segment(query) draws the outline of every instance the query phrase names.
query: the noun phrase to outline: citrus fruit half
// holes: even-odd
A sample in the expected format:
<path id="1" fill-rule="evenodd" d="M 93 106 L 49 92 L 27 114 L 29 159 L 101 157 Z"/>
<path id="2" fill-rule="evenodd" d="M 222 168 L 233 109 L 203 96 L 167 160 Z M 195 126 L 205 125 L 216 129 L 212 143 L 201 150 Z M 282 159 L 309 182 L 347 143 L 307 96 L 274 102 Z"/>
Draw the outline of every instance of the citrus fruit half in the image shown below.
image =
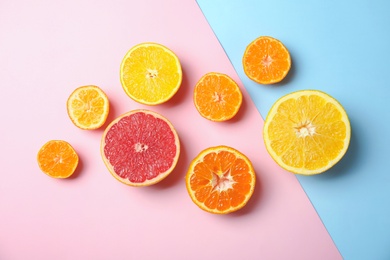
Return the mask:
<path id="1" fill-rule="evenodd" d="M 233 148 L 226 146 L 217 146 L 205 149 L 191 162 L 185 178 L 187 190 L 193 202 L 199 207 L 207 212 L 219 214 L 225 214 L 236 211 L 244 207 L 252 195 L 255 187 L 255 174 L 254 169 L 250 161 L 245 155 Z"/>
<path id="2" fill-rule="evenodd" d="M 71 176 L 74 172 L 77 167 L 79 160 L 79 158 L 76 152 L 73 148 L 68 142 L 61 140 L 50 140 L 42 146 L 38 152 L 37 157 L 37 161 L 40 168 L 44 173 L 52 177 L 57 178 L 67 178 Z"/>
<path id="3" fill-rule="evenodd" d="M 155 105 L 163 103 L 173 97 L 180 87 L 182 80 L 182 71 L 180 62 L 177 56 L 169 49 L 161 44 L 153 43 L 141 43 L 130 49 L 125 56 L 122 61 L 120 69 L 120 77 L 123 89 L 130 98 L 140 103 L 148 105 Z"/>
<path id="4" fill-rule="evenodd" d="M 73 123 L 79 128 L 88 130 L 100 128 L 105 122 L 109 113 L 109 101 L 106 95 L 103 90 L 96 86 L 89 85 L 87 86 L 83 86 L 76 89 L 72 92 L 67 101 L 67 111 L 70 118 Z"/>
<path id="5" fill-rule="evenodd" d="M 194 90 L 194 104 L 200 115 L 207 119 L 214 121 L 225 121 L 234 117 L 238 112 L 242 102 L 242 94 L 240 89 L 236 82 L 227 75 L 220 73 L 212 72 L 204 75 L 197 83 Z"/>
<path id="6" fill-rule="evenodd" d="M 247 46 L 242 59 L 243 67 L 245 74 L 252 80 L 261 84 L 271 84 L 279 82 L 285 78 L 289 71 L 291 66 L 291 58 L 288 49 L 283 44 L 283 43 L 276 39 L 268 36 L 260 36 Z"/>
<path id="7" fill-rule="evenodd" d="M 277 100 L 270 110 L 266 118 L 264 126 L 264 139 L 266 148 L 273 159 L 282 167 L 291 172 L 299 174 L 308 175 L 318 174 L 323 172 L 335 165 L 345 154 L 349 145 L 351 133 L 350 123 L 347 115 L 341 104 L 332 97 L 323 92 L 315 90 L 302 90 L 288 94 Z"/>
<path id="8" fill-rule="evenodd" d="M 115 178 L 121 182 L 131 186 L 146 186 L 154 184 L 160 181 L 169 175 L 176 166 L 180 152 L 180 142 L 176 131 L 171 123 L 163 116 L 155 112 L 147 110 L 133 110 L 122 115 L 109 124 L 104 133 L 101 142 L 101 152 L 103 160 L 109 171 Z"/>

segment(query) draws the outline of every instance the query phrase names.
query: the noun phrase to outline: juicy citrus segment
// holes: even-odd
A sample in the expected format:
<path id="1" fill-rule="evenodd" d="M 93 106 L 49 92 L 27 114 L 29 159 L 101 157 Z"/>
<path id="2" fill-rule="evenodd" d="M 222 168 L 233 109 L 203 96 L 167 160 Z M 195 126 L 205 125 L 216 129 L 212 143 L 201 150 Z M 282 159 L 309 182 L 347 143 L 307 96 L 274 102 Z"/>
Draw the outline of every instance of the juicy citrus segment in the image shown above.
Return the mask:
<path id="1" fill-rule="evenodd" d="M 42 146 L 38 152 L 37 157 L 37 161 L 40 168 L 44 173 L 52 177 L 57 178 L 67 178 L 71 176 L 74 172 L 78 164 L 79 158 L 76 152 L 73 148 L 68 142 L 61 140 L 51 140 L 46 143 Z"/>
<path id="2" fill-rule="evenodd" d="M 226 146 L 209 147 L 202 151 L 191 163 L 186 175 L 186 185 L 188 193 L 195 204 L 207 212 L 219 214 L 224 214 L 236 211 L 245 206 L 253 193 L 255 185 L 255 174 L 254 169 L 250 161 L 245 155 L 233 148 Z"/>
<path id="3" fill-rule="evenodd" d="M 178 136 L 172 124 L 163 116 L 155 112 L 147 110 L 133 110 L 115 119 L 106 129 L 103 135 L 101 143 L 101 152 L 103 160 L 109 171 L 115 178 L 121 182 L 131 186 L 146 186 L 154 184 L 160 181 L 166 177 L 172 172 L 176 165 L 180 154 L 180 145 Z"/>
<path id="4" fill-rule="evenodd" d="M 264 137 L 266 148 L 274 160 L 281 166 L 289 171 L 299 174 L 310 175 L 324 172 L 335 164 L 343 157 L 347 150 L 349 145 L 351 132 L 348 116 L 342 106 L 333 98 L 327 94 L 316 90 L 303 90 L 286 95 L 274 103 L 266 119 L 264 126 Z"/>
<path id="5" fill-rule="evenodd" d="M 122 60 L 120 71 L 120 77 L 123 88 L 129 97 L 140 103 L 150 105 L 155 105 L 163 103 L 173 97 L 180 87 L 182 80 L 182 71 L 180 62 L 177 56 L 165 46 L 155 43 L 141 43 L 130 49 Z"/>
<path id="6" fill-rule="evenodd" d="M 288 49 L 278 40 L 268 36 L 261 36 L 250 43 L 247 47 L 244 53 L 242 62 L 244 71 L 247 76 L 254 81 L 261 84 L 271 84 L 279 82 L 285 78 L 289 71 L 291 66 L 291 59 Z"/>
<path id="7" fill-rule="evenodd" d="M 197 83 L 194 90 L 194 103 L 197 110 L 203 117 L 213 121 L 225 121 L 230 119 L 236 115 L 242 103 L 242 94 L 240 89 L 236 82 L 228 76 L 224 74 L 212 72 L 204 75 Z"/>
<path id="8" fill-rule="evenodd" d="M 78 88 L 72 92 L 67 101 L 67 111 L 70 118 L 75 125 L 80 128 L 89 130 L 98 128 L 102 126 L 105 122 L 107 118 L 109 111 L 109 101 L 105 93 L 97 86 L 90 85 L 88 86 L 83 86 Z"/>

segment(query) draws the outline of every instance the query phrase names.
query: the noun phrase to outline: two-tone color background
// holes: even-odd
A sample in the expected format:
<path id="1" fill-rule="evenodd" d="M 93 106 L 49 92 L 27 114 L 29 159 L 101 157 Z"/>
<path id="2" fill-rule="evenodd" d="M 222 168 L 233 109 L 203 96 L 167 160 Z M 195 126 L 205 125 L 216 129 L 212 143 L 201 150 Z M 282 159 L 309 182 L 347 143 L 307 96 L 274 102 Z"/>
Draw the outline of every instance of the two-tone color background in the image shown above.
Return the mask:
<path id="1" fill-rule="evenodd" d="M 142 1 L 112 0 L 49 1 L 1 0 L 0 5 L 0 119 L 0 259 L 204 259 L 390 259 L 390 172 L 388 168 L 390 140 L 389 106 L 390 42 L 390 3 L 384 0 L 330 1 L 263 1 L 150 0 Z M 131 109 L 144 108 L 152 109 L 166 116 L 177 129 L 182 144 L 180 161 L 174 172 L 160 184 L 140 189 L 126 186 L 118 182 L 108 173 L 100 156 L 100 140 L 103 130 L 83 131 L 73 126 L 66 113 L 66 99 L 75 88 L 87 84 L 98 85 L 106 92 L 111 102 L 109 121 Z M 282 170 L 274 163 L 265 150 L 262 138 L 263 119 L 274 102 L 283 95 L 300 89 L 317 89 L 329 93 L 343 105 L 350 117 L 352 132 L 350 148 L 340 163 L 324 174 L 310 177 L 296 176 Z M 184 178 L 189 162 L 205 147 L 220 144 L 230 145 L 244 153 L 253 161 L 258 181 L 254 195 L 246 207 L 239 212 L 225 216 L 212 215 L 202 211 L 193 204 L 185 189 Z M 121 88 L 119 77 L 119 65 L 124 54 L 134 45 L 146 41 L 153 41 L 166 45 L 178 55 L 183 67 L 183 84 L 175 97 L 165 104 L 154 107 L 143 106 L 129 99 Z M 226 73 L 236 80 L 243 91 L 244 103 L 237 117 L 230 122 L 220 123 L 210 122 L 200 117 L 192 102 L 192 91 L 198 79 L 210 70 Z M 280 39 L 290 51 L 293 65 L 289 75 L 283 82 L 274 86 L 262 86 L 251 81 L 242 73 L 241 58 L 247 44 L 260 35 L 268 35 Z M 64 139 L 72 144 L 80 156 L 80 164 L 75 176 L 67 180 L 52 179 L 41 172 L 36 162 L 36 152 L 49 139 Z"/>

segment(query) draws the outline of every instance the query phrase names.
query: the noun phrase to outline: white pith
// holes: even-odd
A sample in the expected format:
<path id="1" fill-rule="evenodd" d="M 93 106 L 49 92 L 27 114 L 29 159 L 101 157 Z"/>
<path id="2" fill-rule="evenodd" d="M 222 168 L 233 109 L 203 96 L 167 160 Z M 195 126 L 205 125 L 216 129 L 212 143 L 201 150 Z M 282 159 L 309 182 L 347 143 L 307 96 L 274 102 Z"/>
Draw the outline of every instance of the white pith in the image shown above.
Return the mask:
<path id="1" fill-rule="evenodd" d="M 273 61 L 272 57 L 268 55 L 264 57 L 261 62 L 263 66 L 266 66 L 267 67 L 271 65 Z"/>
<path id="2" fill-rule="evenodd" d="M 212 97 L 214 102 L 223 102 L 224 100 L 224 96 L 221 94 L 217 92 L 214 92 L 213 96 Z"/>
<path id="3" fill-rule="evenodd" d="M 147 69 L 146 78 L 152 79 L 157 77 L 158 75 L 158 71 L 155 69 Z"/>
<path id="4" fill-rule="evenodd" d="M 236 183 L 230 173 L 230 169 L 225 172 L 226 173 L 221 172 L 215 173 L 213 172 L 211 183 L 213 190 L 215 190 L 219 192 L 225 191 L 232 188 L 233 184 Z"/>
<path id="5" fill-rule="evenodd" d="M 294 128 L 296 133 L 297 137 L 303 138 L 307 136 L 313 136 L 315 133 L 315 129 L 316 127 L 311 122 L 307 120 L 308 121 L 302 122 L 299 124 Z"/>
<path id="6" fill-rule="evenodd" d="M 143 152 L 147 150 L 148 149 L 148 145 L 140 143 L 136 143 L 134 146 L 135 151 L 138 152 Z"/>

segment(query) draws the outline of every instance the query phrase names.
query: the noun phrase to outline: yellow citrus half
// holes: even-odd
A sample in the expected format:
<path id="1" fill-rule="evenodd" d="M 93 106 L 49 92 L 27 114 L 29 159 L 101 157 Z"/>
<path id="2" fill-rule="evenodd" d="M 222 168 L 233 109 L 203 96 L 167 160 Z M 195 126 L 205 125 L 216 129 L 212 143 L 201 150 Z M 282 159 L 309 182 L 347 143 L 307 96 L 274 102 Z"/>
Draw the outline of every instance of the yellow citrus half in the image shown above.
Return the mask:
<path id="1" fill-rule="evenodd" d="M 282 167 L 291 172 L 299 174 L 308 175 L 318 174 L 327 170 L 337 163 L 345 154 L 349 145 L 351 133 L 350 123 L 347 114 L 341 104 L 332 97 L 323 92 L 315 90 L 303 90 L 288 94 L 276 101 L 270 110 L 265 121 L 264 128 L 264 139 L 266 148 L 273 159 Z"/>
<path id="2" fill-rule="evenodd" d="M 105 93 L 97 86 L 90 85 L 88 86 L 83 86 L 78 88 L 72 92 L 67 101 L 67 111 L 70 118 L 73 123 L 79 128 L 89 130 L 96 129 L 102 126 L 105 122 L 109 113 L 109 101 Z"/>
<path id="3" fill-rule="evenodd" d="M 137 102 L 148 105 L 155 105 L 163 103 L 171 99 L 180 87 L 182 80 L 182 71 L 180 62 L 177 56 L 169 49 L 161 44 L 153 43 L 141 43 L 130 49 L 125 56 L 122 61 L 120 69 L 120 77 L 123 89 L 127 94 L 128 96 Z"/>

